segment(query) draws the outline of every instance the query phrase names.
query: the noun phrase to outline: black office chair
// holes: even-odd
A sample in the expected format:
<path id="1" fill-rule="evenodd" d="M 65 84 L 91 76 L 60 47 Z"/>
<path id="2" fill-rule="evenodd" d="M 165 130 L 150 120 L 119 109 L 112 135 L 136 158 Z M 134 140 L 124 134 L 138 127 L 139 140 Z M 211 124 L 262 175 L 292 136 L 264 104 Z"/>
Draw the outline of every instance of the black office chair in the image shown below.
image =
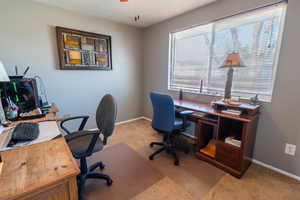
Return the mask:
<path id="1" fill-rule="evenodd" d="M 97 168 L 104 169 L 105 165 L 101 162 L 97 162 L 89 167 L 88 168 L 86 158 L 90 156 L 95 152 L 102 151 L 103 147 L 107 142 L 107 138 L 112 135 L 114 129 L 117 112 L 117 107 L 114 99 L 112 95 L 106 94 L 102 99 L 97 109 L 96 116 L 96 121 L 98 130 L 83 130 L 87 121 L 90 116 L 81 116 L 73 117 L 63 120 L 60 125 L 61 127 L 67 134 L 65 137 L 68 144 L 73 155 L 76 159 L 80 159 L 80 168 L 81 172 L 78 176 L 78 186 L 79 196 L 81 196 L 84 186 L 86 179 L 102 179 L 106 180 L 108 187 L 114 182 L 111 178 L 105 174 L 92 172 Z M 83 119 L 79 127 L 78 131 L 70 133 L 64 125 L 65 122 L 76 119 Z M 103 136 L 102 139 L 100 138 L 101 134 Z"/>
<path id="2" fill-rule="evenodd" d="M 174 139 L 175 134 L 184 131 L 187 126 L 189 125 L 186 120 L 187 116 L 193 113 L 193 111 L 186 110 L 179 113 L 180 118 L 176 118 L 175 111 L 174 103 L 172 97 L 168 95 L 162 94 L 155 92 L 151 92 L 150 97 L 153 107 L 153 111 L 152 128 L 159 132 L 164 133 L 163 142 L 153 142 L 149 145 L 152 147 L 155 145 L 163 146 L 148 157 L 152 161 L 156 155 L 164 151 L 170 154 L 174 157 L 174 165 L 179 165 L 179 160 L 176 154 L 175 137 Z M 185 152 L 188 153 L 188 149 L 186 149 Z"/>

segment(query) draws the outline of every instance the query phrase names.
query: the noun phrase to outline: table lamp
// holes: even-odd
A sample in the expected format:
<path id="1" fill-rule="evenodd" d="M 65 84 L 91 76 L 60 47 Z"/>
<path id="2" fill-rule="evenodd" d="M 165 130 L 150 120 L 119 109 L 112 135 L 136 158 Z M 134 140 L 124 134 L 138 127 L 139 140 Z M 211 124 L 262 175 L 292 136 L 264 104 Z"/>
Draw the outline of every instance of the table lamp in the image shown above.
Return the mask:
<path id="1" fill-rule="evenodd" d="M 229 103 L 231 98 L 231 92 L 233 76 L 234 68 L 240 67 L 244 67 L 241 60 L 239 53 L 233 52 L 229 54 L 228 55 L 222 66 L 219 68 L 229 68 L 227 74 L 227 78 L 225 88 L 224 101 L 225 103 Z"/>
<path id="2" fill-rule="evenodd" d="M 10 80 L 8 76 L 4 67 L 3 63 L 0 60 L 0 82 L 9 82 Z M 5 115 L 2 104 L 1 95 L 1 87 L 0 89 L 0 124 L 4 121 L 6 121 Z"/>

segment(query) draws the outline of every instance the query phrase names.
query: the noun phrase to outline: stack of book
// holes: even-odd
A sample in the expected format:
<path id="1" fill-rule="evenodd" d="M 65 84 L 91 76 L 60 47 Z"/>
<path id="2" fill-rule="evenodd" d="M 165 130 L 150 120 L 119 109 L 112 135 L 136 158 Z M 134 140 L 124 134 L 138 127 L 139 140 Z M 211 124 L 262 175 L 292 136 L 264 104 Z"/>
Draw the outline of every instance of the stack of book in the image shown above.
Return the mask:
<path id="1" fill-rule="evenodd" d="M 237 116 L 241 115 L 241 111 L 237 110 L 229 109 L 225 110 L 222 110 L 222 113 L 234 115 L 238 115 Z"/>
<path id="2" fill-rule="evenodd" d="M 241 147 L 241 141 L 234 138 L 235 137 L 229 136 L 231 137 L 227 137 L 225 140 L 225 143 L 230 144 L 237 147 Z"/>

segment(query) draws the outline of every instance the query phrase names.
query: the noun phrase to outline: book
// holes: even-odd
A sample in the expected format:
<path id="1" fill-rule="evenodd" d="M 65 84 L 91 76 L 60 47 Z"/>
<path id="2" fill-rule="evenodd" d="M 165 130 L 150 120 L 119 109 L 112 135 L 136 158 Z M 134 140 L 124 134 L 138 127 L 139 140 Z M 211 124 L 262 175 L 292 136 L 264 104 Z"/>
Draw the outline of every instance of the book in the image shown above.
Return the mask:
<path id="1" fill-rule="evenodd" d="M 237 110 L 228 109 L 226 110 L 222 110 L 222 113 L 234 115 L 238 115 L 237 116 L 241 115 L 241 111 Z"/>
<path id="2" fill-rule="evenodd" d="M 237 147 L 241 147 L 241 141 L 236 139 L 235 138 L 230 136 L 230 137 L 225 138 L 225 143 L 230 144 Z"/>

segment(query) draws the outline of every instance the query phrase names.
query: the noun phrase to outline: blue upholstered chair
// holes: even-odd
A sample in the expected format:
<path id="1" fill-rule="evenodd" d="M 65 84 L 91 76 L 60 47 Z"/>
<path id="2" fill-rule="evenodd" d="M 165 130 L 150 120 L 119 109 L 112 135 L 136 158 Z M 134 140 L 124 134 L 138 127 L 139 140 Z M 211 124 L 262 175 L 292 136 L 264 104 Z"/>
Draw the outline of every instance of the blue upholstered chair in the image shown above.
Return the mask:
<path id="1" fill-rule="evenodd" d="M 184 129 L 187 127 L 186 119 L 187 115 L 194 113 L 186 110 L 179 113 L 180 118 L 176 118 L 175 111 L 174 103 L 172 97 L 168 95 L 155 92 L 150 92 L 150 98 L 152 103 L 153 109 L 152 128 L 159 132 L 164 134 L 163 142 L 153 142 L 149 145 L 152 147 L 155 145 L 163 146 L 149 156 L 149 160 L 153 160 L 155 155 L 165 151 L 174 157 L 174 165 L 179 165 L 179 160 L 176 154 L 175 144 L 174 139 L 175 134 L 185 130 Z"/>

